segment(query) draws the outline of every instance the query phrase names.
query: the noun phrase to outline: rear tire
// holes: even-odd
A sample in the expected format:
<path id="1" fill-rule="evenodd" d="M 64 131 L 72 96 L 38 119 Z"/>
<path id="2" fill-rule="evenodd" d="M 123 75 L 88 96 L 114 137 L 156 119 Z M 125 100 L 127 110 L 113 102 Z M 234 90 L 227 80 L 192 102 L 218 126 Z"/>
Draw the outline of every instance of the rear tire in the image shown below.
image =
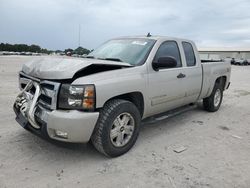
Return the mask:
<path id="1" fill-rule="evenodd" d="M 95 128 L 91 137 L 91 140 L 95 148 L 100 152 L 107 156 L 112 157 L 116 157 L 121 155 L 125 153 L 130 150 L 135 143 L 139 134 L 141 118 L 140 113 L 136 106 L 132 103 L 125 100 L 115 99 L 106 103 L 102 109 L 101 109 L 99 117 Z"/>
<path id="2" fill-rule="evenodd" d="M 213 90 L 210 96 L 206 98 L 203 99 L 203 105 L 205 110 L 210 112 L 214 112 L 218 110 L 220 107 L 222 102 L 223 96 L 223 89 L 222 84 L 217 83 L 216 82 Z"/>

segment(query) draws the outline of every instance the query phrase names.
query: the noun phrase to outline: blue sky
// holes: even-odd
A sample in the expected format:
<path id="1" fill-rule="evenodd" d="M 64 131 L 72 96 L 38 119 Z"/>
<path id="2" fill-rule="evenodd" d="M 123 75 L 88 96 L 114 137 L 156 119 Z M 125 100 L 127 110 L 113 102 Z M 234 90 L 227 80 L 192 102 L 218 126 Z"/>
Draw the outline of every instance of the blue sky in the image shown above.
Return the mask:
<path id="1" fill-rule="evenodd" d="M 78 37 L 79 25 L 81 25 L 81 46 L 91 49 L 95 48 L 100 44 L 108 39 L 120 36 L 137 35 L 143 35 L 150 31 L 154 35 L 160 35 L 187 38 L 195 41 L 199 47 L 250 47 L 250 0 L 226 0 L 222 1 L 214 0 L 131 0 L 30 0 L 0 0 L 0 42 L 17 43 L 37 44 L 44 48 L 55 50 L 55 49 L 76 48 L 78 45 Z"/>

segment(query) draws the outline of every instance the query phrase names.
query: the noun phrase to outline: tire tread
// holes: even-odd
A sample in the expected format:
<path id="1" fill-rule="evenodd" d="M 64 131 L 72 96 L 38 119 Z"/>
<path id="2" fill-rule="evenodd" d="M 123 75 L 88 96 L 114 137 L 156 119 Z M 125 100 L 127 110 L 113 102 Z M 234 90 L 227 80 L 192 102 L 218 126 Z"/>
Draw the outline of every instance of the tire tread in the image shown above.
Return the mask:
<path id="1" fill-rule="evenodd" d="M 100 152 L 107 156 L 110 156 L 105 152 L 102 140 L 102 134 L 105 127 L 105 123 L 107 119 L 108 119 L 110 115 L 115 109 L 116 108 L 120 105 L 124 103 L 130 102 L 128 101 L 119 99 L 115 99 L 106 103 L 102 109 L 100 110 L 100 114 L 95 128 L 92 135 L 91 140 L 95 148 Z"/>
<path id="2" fill-rule="evenodd" d="M 213 112 L 217 111 L 220 107 L 223 97 L 223 89 L 221 84 L 217 83 L 215 83 L 215 85 L 211 94 L 209 97 L 203 99 L 203 106 L 205 110 L 209 112 Z M 214 104 L 214 95 L 217 89 L 220 89 L 221 91 L 222 96 L 221 97 L 221 101 L 218 107 L 215 107 Z"/>

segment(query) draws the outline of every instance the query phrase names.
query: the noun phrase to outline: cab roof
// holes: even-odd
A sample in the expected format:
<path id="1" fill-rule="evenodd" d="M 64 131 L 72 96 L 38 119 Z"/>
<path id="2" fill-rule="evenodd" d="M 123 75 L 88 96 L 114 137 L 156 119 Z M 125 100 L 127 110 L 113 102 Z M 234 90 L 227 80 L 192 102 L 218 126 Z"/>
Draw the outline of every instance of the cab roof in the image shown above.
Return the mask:
<path id="1" fill-rule="evenodd" d="M 167 36 L 153 35 L 149 36 L 140 35 L 136 36 L 126 36 L 115 38 L 116 39 L 131 39 L 129 38 L 134 39 L 149 39 L 158 40 L 156 41 L 161 40 L 168 40 L 183 41 L 187 41 L 192 42 L 191 40 L 179 38 Z"/>

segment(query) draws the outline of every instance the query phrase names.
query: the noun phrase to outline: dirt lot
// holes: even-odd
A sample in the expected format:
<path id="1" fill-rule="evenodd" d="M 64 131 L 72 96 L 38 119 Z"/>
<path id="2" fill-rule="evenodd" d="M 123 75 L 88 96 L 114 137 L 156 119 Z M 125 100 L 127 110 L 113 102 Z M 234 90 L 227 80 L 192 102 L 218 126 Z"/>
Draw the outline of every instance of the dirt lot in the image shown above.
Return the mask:
<path id="1" fill-rule="evenodd" d="M 89 144 L 84 145 L 76 144 L 57 144 L 48 142 L 31 134 L 19 126 L 14 120 L 15 116 L 12 110 L 12 104 L 18 92 L 17 74 L 23 63 L 35 57 L 0 57 L 0 157 L 0 187 L 118 187 L 126 188 L 143 187 L 167 187 L 171 188 L 196 187 L 216 187 L 220 188 L 239 187 L 250 187 L 250 67 L 232 66 L 231 88 L 225 92 L 224 99 L 221 109 L 215 113 L 208 113 L 199 108 L 190 110 L 175 117 L 152 124 L 144 125 L 138 140 L 132 150 L 123 156 L 113 159 L 109 159 L 100 154 Z M 180 153 L 172 151 L 181 146 L 185 146 L 186 150 Z"/>

